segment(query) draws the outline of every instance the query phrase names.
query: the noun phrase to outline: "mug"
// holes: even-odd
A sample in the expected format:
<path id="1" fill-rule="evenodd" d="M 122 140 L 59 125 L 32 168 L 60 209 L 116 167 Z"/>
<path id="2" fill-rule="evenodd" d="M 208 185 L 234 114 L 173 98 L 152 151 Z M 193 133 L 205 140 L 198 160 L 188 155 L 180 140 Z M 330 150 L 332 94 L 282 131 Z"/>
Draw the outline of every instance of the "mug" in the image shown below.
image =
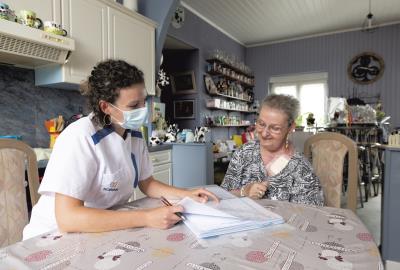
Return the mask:
<path id="1" fill-rule="evenodd" d="M 185 143 L 193 143 L 194 141 L 194 133 L 190 130 L 189 129 L 186 133 Z"/>
<path id="2" fill-rule="evenodd" d="M 61 27 L 62 26 L 53 21 L 45 21 L 44 24 L 44 31 L 50 33 L 63 36 L 67 36 L 67 31 Z"/>
<path id="3" fill-rule="evenodd" d="M 9 16 L 10 12 L 9 6 L 5 3 L 0 3 L 0 19 L 2 19 L 9 20 Z"/>
<path id="4" fill-rule="evenodd" d="M 38 29 L 42 28 L 43 24 L 41 20 L 40 19 L 36 17 L 36 13 L 32 11 L 28 10 L 21 10 L 19 14 L 19 22 L 24 25 L 26 25 L 30 27 L 38 28 Z"/>

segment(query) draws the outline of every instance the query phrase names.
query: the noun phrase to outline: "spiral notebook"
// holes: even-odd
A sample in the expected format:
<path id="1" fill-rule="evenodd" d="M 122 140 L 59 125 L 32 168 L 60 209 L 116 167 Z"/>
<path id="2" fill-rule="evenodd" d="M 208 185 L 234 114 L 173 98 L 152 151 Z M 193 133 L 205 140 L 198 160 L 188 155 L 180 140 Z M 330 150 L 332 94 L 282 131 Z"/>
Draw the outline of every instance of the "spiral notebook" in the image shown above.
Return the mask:
<path id="1" fill-rule="evenodd" d="M 212 201 L 204 204 L 197 202 L 190 198 L 186 197 L 178 203 L 184 207 L 184 212 L 186 219 L 183 223 L 199 238 L 204 238 L 237 232 L 261 228 L 277 224 L 281 224 L 285 222 L 281 216 L 266 209 L 249 198 L 236 198 L 223 199 L 218 204 Z"/>

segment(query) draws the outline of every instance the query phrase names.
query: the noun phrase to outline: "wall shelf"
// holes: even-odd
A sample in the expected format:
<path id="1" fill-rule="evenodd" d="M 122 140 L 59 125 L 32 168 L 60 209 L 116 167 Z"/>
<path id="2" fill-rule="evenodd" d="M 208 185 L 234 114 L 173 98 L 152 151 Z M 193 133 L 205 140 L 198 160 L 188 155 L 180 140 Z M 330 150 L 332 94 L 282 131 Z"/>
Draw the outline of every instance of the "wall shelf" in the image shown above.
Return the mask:
<path id="1" fill-rule="evenodd" d="M 211 96 L 219 96 L 224 97 L 228 99 L 236 100 L 245 102 L 250 103 L 252 103 L 252 101 L 236 97 L 232 96 L 219 93 L 209 93 L 209 92 L 207 93 Z"/>
<path id="2" fill-rule="evenodd" d="M 244 113 L 257 113 L 254 111 L 248 111 L 242 110 L 230 109 L 215 107 L 207 106 L 208 109 L 219 110 L 230 111 Z"/>
<path id="3" fill-rule="evenodd" d="M 223 128 L 228 127 L 226 128 L 235 127 L 247 127 L 252 125 L 250 124 L 241 124 L 239 125 L 213 125 L 208 127 L 213 128 Z"/>
<path id="4" fill-rule="evenodd" d="M 216 116 L 211 113 L 211 116 L 206 116 L 206 123 L 209 123 L 208 128 L 245 128 L 252 125 L 252 121 L 245 120 L 250 117 L 237 116 L 236 114 L 228 114 L 231 112 L 236 112 L 242 114 L 255 115 L 257 111 L 252 110 L 251 104 L 254 100 L 254 94 L 253 90 L 254 86 L 254 76 L 242 70 L 216 58 L 212 58 L 210 59 L 206 59 L 207 65 L 205 79 L 208 75 L 214 82 L 217 80 L 222 83 L 222 85 L 214 87 L 208 87 L 206 82 L 206 93 L 210 96 L 215 98 L 206 101 L 206 108 L 210 110 L 215 110 L 226 111 L 228 115 L 222 116 Z M 229 87 L 226 90 L 223 84 Z M 231 84 L 233 84 L 233 88 L 229 88 Z M 242 108 L 240 109 L 229 109 L 231 108 Z M 239 123 L 249 123 L 247 124 L 237 124 Z M 217 90 L 219 86 L 221 89 Z M 214 91 L 210 91 L 211 88 Z M 247 100 L 246 97 L 250 97 Z M 229 119 L 225 119 L 226 116 Z"/>
<path id="5" fill-rule="evenodd" d="M 221 76 L 226 78 L 230 80 L 233 80 L 238 82 L 245 87 L 249 88 L 253 88 L 255 86 L 252 84 L 250 84 L 238 79 L 228 75 L 221 72 L 215 71 L 207 71 L 206 73 L 212 76 Z"/>
<path id="6" fill-rule="evenodd" d="M 206 59 L 207 62 L 211 64 L 216 63 L 221 64 L 221 65 L 234 71 L 250 78 L 254 78 L 254 76 L 243 71 L 239 69 L 238 68 L 224 62 L 216 58 L 212 58 L 210 59 Z"/>

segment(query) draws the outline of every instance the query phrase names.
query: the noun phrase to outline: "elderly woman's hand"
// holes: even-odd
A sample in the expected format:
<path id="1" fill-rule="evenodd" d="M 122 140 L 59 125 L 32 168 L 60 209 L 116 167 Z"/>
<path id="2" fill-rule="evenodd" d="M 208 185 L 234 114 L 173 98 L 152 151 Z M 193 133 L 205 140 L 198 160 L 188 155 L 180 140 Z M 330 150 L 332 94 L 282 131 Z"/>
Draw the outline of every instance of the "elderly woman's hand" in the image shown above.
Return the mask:
<path id="1" fill-rule="evenodd" d="M 199 188 L 197 189 L 189 190 L 185 191 L 185 196 L 189 197 L 195 200 L 196 201 L 203 203 L 207 202 L 210 199 L 218 203 L 219 201 L 218 197 L 216 195 L 209 191 L 203 188 Z"/>
<path id="2" fill-rule="evenodd" d="M 244 188 L 244 195 L 253 199 L 255 199 L 257 200 L 262 198 L 267 190 L 268 186 L 268 182 L 266 181 L 262 181 L 264 182 L 258 182 L 247 184 Z"/>

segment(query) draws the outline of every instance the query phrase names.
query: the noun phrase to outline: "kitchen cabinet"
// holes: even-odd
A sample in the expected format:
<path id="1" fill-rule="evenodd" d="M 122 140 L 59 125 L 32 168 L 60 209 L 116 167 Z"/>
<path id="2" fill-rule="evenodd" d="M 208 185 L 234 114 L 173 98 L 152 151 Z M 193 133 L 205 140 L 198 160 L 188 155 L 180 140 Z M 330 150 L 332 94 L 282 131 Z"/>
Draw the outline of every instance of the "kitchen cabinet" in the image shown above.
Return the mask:
<path id="1" fill-rule="evenodd" d="M 154 69 L 155 57 L 155 40 L 154 27 L 144 22 L 115 9 L 108 8 L 108 13 L 109 53 L 109 58 L 124 59 L 140 68 L 145 75 L 145 80 L 146 88 L 149 94 L 154 95 L 155 73 Z"/>
<path id="2" fill-rule="evenodd" d="M 145 73 L 145 81 L 148 94 L 154 95 L 155 91 L 154 87 L 155 83 L 155 62 L 154 58 L 155 50 L 155 30 L 156 24 L 149 19 L 139 14 L 128 9 L 117 3 L 105 0 L 61 0 L 61 22 L 67 31 L 69 36 L 75 40 L 76 44 L 76 49 L 71 55 L 67 63 L 63 65 L 54 65 L 45 67 L 37 68 L 35 74 L 35 84 L 41 86 L 47 86 L 70 89 L 78 89 L 81 82 L 86 80 L 92 69 L 97 63 L 103 60 L 112 58 L 124 60 L 131 64 L 138 66 Z"/>
<path id="3" fill-rule="evenodd" d="M 171 154 L 172 156 L 171 150 L 165 150 L 161 151 L 153 152 L 149 153 L 151 161 L 152 161 L 154 169 L 153 176 L 155 179 L 166 184 L 171 185 L 172 179 L 172 159 Z M 136 188 L 134 192 L 134 199 L 137 200 L 146 196 L 141 192 L 139 188 Z"/>
<path id="4" fill-rule="evenodd" d="M 61 20 L 61 0 L 13 0 L 9 1 L 1 1 L 3 2 L 7 2 L 12 10 L 15 10 L 17 16 L 20 10 L 30 10 L 35 12 L 37 17 L 43 21 L 54 21 L 60 24 Z"/>
<path id="5" fill-rule="evenodd" d="M 62 21 L 71 38 L 75 39 L 76 45 L 76 51 L 72 53 L 68 63 L 63 66 L 64 81 L 72 83 L 80 83 L 85 80 L 96 63 L 107 58 L 107 31 L 106 27 L 107 19 L 107 6 L 101 2 L 96 0 L 82 0 L 78 1 L 70 0 L 64 0 L 62 3 Z"/>
<path id="6" fill-rule="evenodd" d="M 212 143 L 174 143 L 172 150 L 172 162 L 173 170 L 172 185 L 177 187 L 184 188 L 214 184 L 214 169 L 212 147 Z"/>

